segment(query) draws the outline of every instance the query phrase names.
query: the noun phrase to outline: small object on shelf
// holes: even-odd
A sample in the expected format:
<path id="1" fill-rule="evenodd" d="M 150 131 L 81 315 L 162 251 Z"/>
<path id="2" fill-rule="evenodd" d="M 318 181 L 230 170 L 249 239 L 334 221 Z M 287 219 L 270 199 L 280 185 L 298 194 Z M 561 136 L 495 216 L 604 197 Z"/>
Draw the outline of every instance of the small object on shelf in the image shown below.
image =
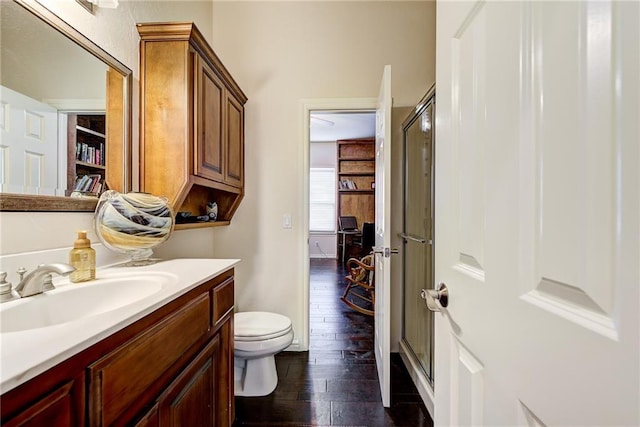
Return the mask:
<path id="1" fill-rule="evenodd" d="M 207 215 L 203 215 L 195 216 L 190 213 L 192 212 L 179 212 L 176 216 L 176 224 L 198 223 L 199 222 L 208 222 L 211 218 Z"/>
<path id="2" fill-rule="evenodd" d="M 211 221 L 215 221 L 217 220 L 218 212 L 218 207 L 217 202 L 213 201 L 206 204 L 206 211 L 208 216 Z"/>
<path id="3" fill-rule="evenodd" d="M 98 192 L 73 191 L 70 195 L 71 198 L 86 199 L 96 199 L 100 196 Z"/>
<path id="4" fill-rule="evenodd" d="M 174 216 L 166 199 L 146 193 L 129 193 L 123 194 L 113 190 L 108 190 L 102 194 L 96 208 L 94 219 L 96 233 L 103 244 L 109 249 L 129 255 L 131 259 L 128 265 L 146 265 L 151 264 L 152 248 L 167 240 L 173 230 Z"/>

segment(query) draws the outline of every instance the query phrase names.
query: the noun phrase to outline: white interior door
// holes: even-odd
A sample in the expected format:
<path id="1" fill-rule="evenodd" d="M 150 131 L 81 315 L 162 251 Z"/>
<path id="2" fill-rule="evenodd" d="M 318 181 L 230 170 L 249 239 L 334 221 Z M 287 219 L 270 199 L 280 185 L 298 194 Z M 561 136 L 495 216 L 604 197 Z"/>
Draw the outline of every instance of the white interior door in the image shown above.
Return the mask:
<path id="1" fill-rule="evenodd" d="M 390 265 L 391 245 L 390 224 L 390 195 L 391 117 L 392 100 L 391 95 L 391 66 L 387 65 L 384 69 L 376 111 L 376 126 L 375 209 L 375 318 L 375 356 L 383 403 L 385 407 L 390 407 Z"/>
<path id="2" fill-rule="evenodd" d="M 436 118 L 436 282 L 444 282 L 449 290 L 448 307 L 436 315 L 435 394 L 435 424 L 443 426 L 470 425 L 587 426 L 640 425 L 639 213 L 639 77 L 640 3 L 599 1 L 581 2 L 444 2 L 437 5 L 437 86 L 440 94 Z"/>
<path id="3" fill-rule="evenodd" d="M 9 192 L 25 194 L 41 194 L 54 195 L 57 187 L 58 169 L 58 150 L 57 109 L 7 88 L 0 87 L 1 98 L 0 105 L 0 186 L 2 192 Z"/>

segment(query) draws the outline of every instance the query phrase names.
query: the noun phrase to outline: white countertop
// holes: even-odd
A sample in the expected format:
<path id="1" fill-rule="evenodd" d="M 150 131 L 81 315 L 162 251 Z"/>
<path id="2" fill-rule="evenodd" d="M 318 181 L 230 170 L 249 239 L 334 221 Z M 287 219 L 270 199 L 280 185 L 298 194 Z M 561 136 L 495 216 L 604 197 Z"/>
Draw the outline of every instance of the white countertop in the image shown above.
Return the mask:
<path id="1" fill-rule="evenodd" d="M 175 259 L 159 262 L 150 266 L 132 267 L 115 266 L 97 270 L 96 279 L 112 275 L 141 274 L 148 272 L 159 272 L 172 276 L 174 282 L 157 292 L 140 300 L 112 311 L 83 318 L 79 321 L 75 321 L 34 329 L 0 333 L 0 393 L 4 393 L 33 378 L 96 343 L 129 325 L 208 280 L 234 267 L 241 260 L 233 259 Z M 66 279 L 53 283 L 61 290 L 66 286 L 82 286 L 82 284 L 69 284 Z M 23 299 L 4 303 L 0 307 L 0 322 L 2 319 L 2 310 L 14 303 L 27 303 Z M 37 295 L 27 298 L 38 298 L 44 295 Z"/>

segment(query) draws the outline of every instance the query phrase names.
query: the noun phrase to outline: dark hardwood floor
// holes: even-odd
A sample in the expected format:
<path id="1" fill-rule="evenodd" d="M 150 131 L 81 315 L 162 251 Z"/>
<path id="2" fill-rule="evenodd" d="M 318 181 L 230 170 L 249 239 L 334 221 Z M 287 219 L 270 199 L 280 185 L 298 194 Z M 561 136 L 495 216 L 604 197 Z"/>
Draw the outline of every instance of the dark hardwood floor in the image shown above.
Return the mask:
<path id="1" fill-rule="evenodd" d="M 312 259 L 311 263 L 310 314 L 310 348 L 308 352 L 282 352 L 276 356 L 279 383 L 275 391 L 267 397 L 236 397 L 236 426 L 405 426 L 409 427 L 432 426 L 432 421 L 398 355 L 392 353 L 391 392 L 391 407 L 385 409 L 382 405 L 373 350 L 373 318 L 354 311 L 340 301 L 344 286 L 344 271 L 334 259 Z"/>

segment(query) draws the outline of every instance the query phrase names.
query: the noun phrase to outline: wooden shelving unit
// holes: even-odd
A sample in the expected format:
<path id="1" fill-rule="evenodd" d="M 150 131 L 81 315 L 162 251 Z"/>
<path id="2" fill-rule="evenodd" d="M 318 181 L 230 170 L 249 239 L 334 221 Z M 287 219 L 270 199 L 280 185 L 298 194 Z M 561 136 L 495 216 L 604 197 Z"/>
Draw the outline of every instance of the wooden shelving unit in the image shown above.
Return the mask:
<path id="1" fill-rule="evenodd" d="M 337 180 L 338 184 L 337 195 L 338 207 L 337 212 L 338 216 L 352 215 L 356 217 L 359 228 L 365 222 L 374 222 L 375 208 L 374 184 L 375 180 L 375 138 L 370 138 L 359 139 L 337 140 Z"/>
<path id="2" fill-rule="evenodd" d="M 100 175 L 101 190 L 104 190 L 106 167 L 106 117 L 104 113 L 99 114 L 67 114 L 67 132 L 68 150 L 67 183 L 68 195 L 74 190 L 76 180 L 84 175 Z"/>

